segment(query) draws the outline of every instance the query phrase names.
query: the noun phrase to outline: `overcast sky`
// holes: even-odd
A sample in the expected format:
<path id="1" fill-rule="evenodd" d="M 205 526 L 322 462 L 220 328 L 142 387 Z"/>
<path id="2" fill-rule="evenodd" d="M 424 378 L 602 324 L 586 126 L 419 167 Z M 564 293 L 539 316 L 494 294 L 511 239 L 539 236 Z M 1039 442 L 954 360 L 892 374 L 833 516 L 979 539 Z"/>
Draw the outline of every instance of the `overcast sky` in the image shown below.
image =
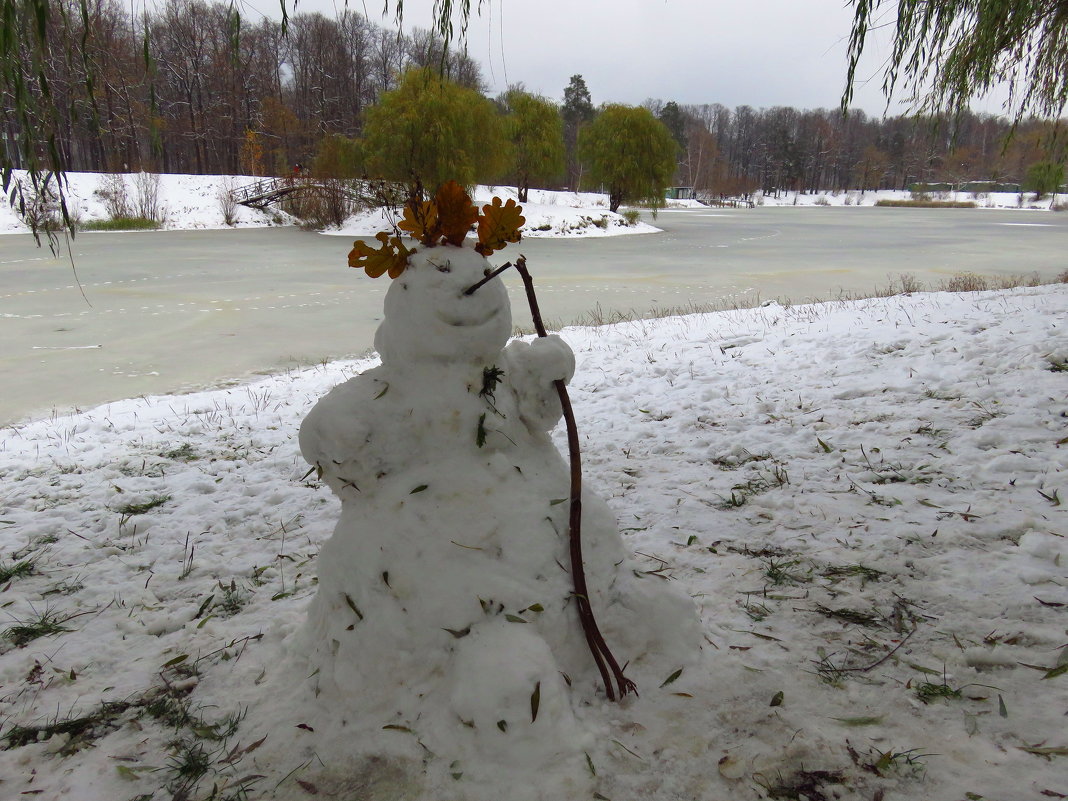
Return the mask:
<path id="1" fill-rule="evenodd" d="M 472 19 L 467 38 L 468 54 L 481 64 L 491 96 L 503 91 L 509 83 L 522 82 L 528 90 L 560 101 L 571 74 L 583 75 L 595 105 L 605 102 L 640 104 L 649 97 L 686 103 L 720 103 L 726 106 L 837 108 L 844 86 L 852 7 L 847 0 L 571 0 L 484 0 L 480 14 Z M 886 104 L 881 92 L 882 64 L 888 52 L 886 32 L 870 41 L 853 106 L 881 116 Z M 404 0 L 404 28 L 430 27 L 434 0 Z M 349 0 L 349 6 L 379 23 L 392 26 L 395 0 L 390 0 L 390 16 L 382 18 L 383 0 Z M 330 16 L 345 8 L 345 0 L 299 0 L 297 11 L 320 11 Z M 254 9 L 277 16 L 277 0 L 247 0 L 246 14 Z M 997 102 L 973 103 L 975 110 L 1000 113 Z M 889 113 L 902 113 L 908 107 L 895 102 Z"/>

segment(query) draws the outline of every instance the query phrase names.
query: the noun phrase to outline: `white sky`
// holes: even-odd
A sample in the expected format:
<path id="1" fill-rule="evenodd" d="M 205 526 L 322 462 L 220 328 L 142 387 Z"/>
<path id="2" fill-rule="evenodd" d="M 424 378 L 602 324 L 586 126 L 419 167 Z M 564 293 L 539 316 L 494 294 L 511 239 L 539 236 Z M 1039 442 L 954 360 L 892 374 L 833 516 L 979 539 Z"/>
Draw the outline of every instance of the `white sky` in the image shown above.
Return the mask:
<path id="1" fill-rule="evenodd" d="M 468 54 L 481 63 L 491 96 L 520 81 L 529 90 L 560 101 L 571 74 L 583 75 L 596 105 L 605 102 L 638 104 L 652 97 L 684 103 L 720 103 L 731 108 L 745 104 L 757 108 L 781 105 L 799 108 L 837 108 L 844 85 L 852 7 L 847 0 L 622 0 L 483 0 L 481 14 L 472 20 L 467 39 Z M 871 40 L 859 78 L 869 80 L 856 88 L 854 106 L 878 116 L 884 112 L 881 65 L 888 52 L 885 33 Z M 430 27 L 434 0 L 404 0 L 404 28 Z M 349 0 L 349 5 L 378 23 L 392 25 L 395 0 L 389 0 L 390 15 L 381 17 L 384 0 Z M 330 17 L 345 7 L 345 0 L 299 0 L 297 11 L 320 11 Z M 278 17 L 278 0 L 248 0 L 242 4 L 247 13 L 255 9 Z M 998 102 L 974 102 L 975 110 L 1000 113 Z M 895 102 L 891 114 L 908 110 Z"/>

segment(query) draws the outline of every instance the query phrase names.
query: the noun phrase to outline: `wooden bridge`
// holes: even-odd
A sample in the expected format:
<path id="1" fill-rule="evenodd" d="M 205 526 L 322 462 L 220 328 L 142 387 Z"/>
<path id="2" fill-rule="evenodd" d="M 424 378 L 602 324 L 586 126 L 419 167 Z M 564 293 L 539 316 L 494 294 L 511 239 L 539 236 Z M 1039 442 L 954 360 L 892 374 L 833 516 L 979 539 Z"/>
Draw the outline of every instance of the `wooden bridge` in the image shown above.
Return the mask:
<path id="1" fill-rule="evenodd" d="M 380 193 L 370 182 L 358 180 L 351 181 L 337 180 L 329 181 L 308 176 L 295 176 L 279 178 L 266 178 L 247 185 L 236 188 L 230 193 L 236 203 L 254 208 L 261 209 L 278 202 L 286 196 L 298 193 L 312 194 L 323 192 L 340 192 L 350 199 L 362 204 L 379 205 L 380 199 L 376 196 Z"/>
<path id="2" fill-rule="evenodd" d="M 714 198 L 703 201 L 711 206 L 718 207 L 745 208 L 755 208 L 755 203 L 751 199 L 732 197 L 730 198 Z"/>

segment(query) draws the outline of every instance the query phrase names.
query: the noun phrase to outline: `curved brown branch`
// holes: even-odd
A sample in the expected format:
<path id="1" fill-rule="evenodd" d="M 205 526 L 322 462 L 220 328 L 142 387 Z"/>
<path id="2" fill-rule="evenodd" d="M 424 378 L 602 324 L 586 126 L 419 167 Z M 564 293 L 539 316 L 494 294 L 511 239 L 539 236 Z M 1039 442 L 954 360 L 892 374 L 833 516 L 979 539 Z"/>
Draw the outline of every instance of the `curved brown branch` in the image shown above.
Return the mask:
<path id="1" fill-rule="evenodd" d="M 584 572 L 581 537 L 581 505 L 582 483 L 580 449 L 576 422 L 564 380 L 555 380 L 554 384 L 560 400 L 567 433 L 570 464 L 570 500 L 569 533 L 570 558 L 575 598 L 583 631 L 605 687 L 607 697 L 614 702 L 617 690 L 620 699 L 630 692 L 636 692 L 636 685 L 626 677 L 606 642 L 597 625 L 590 601 Z M 525 257 L 521 255 L 514 265 L 522 278 L 535 329 L 539 337 L 547 336 L 534 290 L 532 278 L 526 268 Z"/>

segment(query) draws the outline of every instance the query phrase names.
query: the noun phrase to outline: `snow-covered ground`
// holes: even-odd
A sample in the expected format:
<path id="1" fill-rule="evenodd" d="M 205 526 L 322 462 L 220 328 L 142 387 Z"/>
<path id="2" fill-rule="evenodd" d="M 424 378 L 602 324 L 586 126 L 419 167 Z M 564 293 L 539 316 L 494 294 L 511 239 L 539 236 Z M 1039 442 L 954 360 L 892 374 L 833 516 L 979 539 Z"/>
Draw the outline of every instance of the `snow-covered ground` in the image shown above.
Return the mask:
<path id="1" fill-rule="evenodd" d="M 883 190 L 867 191 L 852 190 L 808 193 L 785 191 L 776 195 L 757 192 L 753 201 L 759 206 L 873 206 L 881 200 L 896 201 L 907 201 L 913 199 L 912 193 L 905 190 Z M 1026 193 L 1023 197 L 1018 193 L 993 192 L 989 193 L 954 192 L 929 192 L 930 199 L 936 201 L 963 202 L 974 202 L 978 208 L 1050 210 L 1051 197 L 1036 200 L 1033 193 Z M 1058 195 L 1058 201 L 1063 202 L 1066 196 Z"/>
<path id="2" fill-rule="evenodd" d="M 262 210 L 224 203 L 223 198 L 232 190 L 264 179 L 251 176 L 184 175 L 160 174 L 156 185 L 154 174 L 126 174 L 121 176 L 127 200 L 135 217 L 146 187 L 157 186 L 154 218 L 161 221 L 161 228 L 168 230 L 214 229 L 260 227 L 294 223 L 290 216 L 273 208 Z M 528 203 L 523 204 L 526 224 L 522 232 L 525 237 L 592 237 L 655 232 L 660 230 L 642 221 L 629 226 L 623 216 L 609 211 L 608 196 L 601 194 L 531 190 Z M 95 173 L 69 173 L 66 194 L 68 206 L 74 218 L 83 222 L 109 220 L 108 205 L 103 194 L 112 190 L 114 177 Z M 349 236 L 373 236 L 394 222 L 387 213 L 375 211 L 356 215 L 340 228 L 325 232 Z M 0 233 L 26 233 L 29 229 L 7 202 L 0 203 Z M 474 201 L 485 204 L 495 195 L 505 199 L 518 197 L 514 187 L 480 187 L 475 190 Z M 224 206 L 233 215 L 234 225 L 229 227 L 225 221 Z"/>
<path id="3" fill-rule="evenodd" d="M 228 226 L 225 221 L 223 197 L 234 188 L 264 179 L 248 176 L 162 174 L 158 175 L 146 173 L 143 180 L 139 174 L 121 174 L 127 202 L 133 215 L 139 214 L 138 205 L 147 188 L 158 186 L 155 205 L 156 217 L 163 229 L 174 230 L 241 228 L 286 224 L 292 220 L 286 214 L 272 211 L 261 211 L 238 205 L 232 209 L 236 225 Z M 108 206 L 103 194 L 113 187 L 107 174 L 91 173 L 68 173 L 65 191 L 68 208 L 72 216 L 81 222 L 103 221 L 109 219 Z M 0 204 L 0 233 L 26 233 L 29 229 L 7 202 Z"/>
<path id="4" fill-rule="evenodd" d="M 263 179 L 252 176 L 227 176 L 162 174 L 158 176 L 157 216 L 166 230 L 245 228 L 292 224 L 292 217 L 273 208 L 261 211 L 238 205 L 229 208 L 235 223 L 229 227 L 225 221 L 223 197 L 234 188 L 248 185 Z M 609 212 L 608 196 L 600 193 L 530 190 L 528 202 L 523 204 L 526 223 L 522 232 L 524 237 L 596 237 L 657 232 L 650 209 L 640 209 L 642 219 L 631 226 L 621 214 Z M 911 198 L 907 191 L 884 190 L 812 193 L 783 192 L 779 196 L 755 194 L 756 205 L 778 206 L 871 206 L 881 199 L 901 200 Z M 85 222 L 108 220 L 108 208 L 102 193 L 108 190 L 109 176 L 95 173 L 69 173 L 67 194 L 68 205 L 76 219 Z M 973 201 L 981 208 L 1009 208 L 1050 209 L 1049 198 L 1036 202 L 1030 194 L 1022 205 L 1018 193 L 991 193 L 978 196 L 962 193 L 939 193 L 935 199 Z M 323 233 L 347 236 L 372 236 L 393 224 L 392 216 L 381 210 L 354 215 L 343 226 Z M 155 184 L 151 173 L 146 181 L 135 174 L 122 175 L 127 198 L 134 213 L 146 187 Z M 6 201 L 0 204 L 0 233 L 26 233 L 29 229 Z M 479 205 L 498 195 L 504 200 L 518 197 L 514 186 L 478 186 L 472 196 Z M 668 201 L 668 208 L 704 207 L 696 201 Z"/>
<path id="5" fill-rule="evenodd" d="M 656 233 L 659 229 L 645 222 L 628 223 L 622 214 L 610 212 L 608 195 L 588 192 L 565 192 L 531 189 L 528 194 L 528 201 L 521 204 L 526 222 L 521 231 L 524 238 L 546 238 L 600 237 L 627 234 Z M 375 210 L 354 216 L 338 229 L 327 230 L 323 233 L 350 236 L 374 236 L 377 232 L 389 229 L 396 221 L 395 216 L 382 210 Z M 480 205 L 490 202 L 495 195 L 505 201 L 519 198 L 515 187 L 499 186 L 477 186 L 473 194 L 473 200 Z M 641 214 L 646 218 L 651 217 L 651 210 L 642 210 Z"/>
<path id="6" fill-rule="evenodd" d="M 805 306 L 754 309 L 562 331 L 579 360 L 571 391 L 582 438 L 587 486 L 608 501 L 650 581 L 668 581 L 692 596 L 701 613 L 705 662 L 643 686 L 621 706 L 599 701 L 574 713 L 594 735 L 580 766 L 601 799 L 920 798 L 936 801 L 1057 798 L 1068 794 L 1068 510 L 1068 284 L 962 295 L 937 293 Z M 306 720 L 280 717 L 264 742 L 241 726 L 276 700 L 264 696 L 315 591 L 318 552 L 337 520 L 339 505 L 299 456 L 296 427 L 318 397 L 375 361 L 333 363 L 214 392 L 136 399 L 5 429 L 0 444 L 0 599 L 5 615 L 0 674 L 0 796 L 103 800 L 193 798 L 301 799 L 318 797 L 460 799 L 466 794 L 462 765 L 414 793 L 387 761 L 360 764 L 342 796 L 321 785 L 314 764 L 283 758 L 310 734 Z M 384 750 L 419 731 L 395 724 L 382 732 Z M 507 799 L 517 777 L 503 770 L 499 798 Z"/>

